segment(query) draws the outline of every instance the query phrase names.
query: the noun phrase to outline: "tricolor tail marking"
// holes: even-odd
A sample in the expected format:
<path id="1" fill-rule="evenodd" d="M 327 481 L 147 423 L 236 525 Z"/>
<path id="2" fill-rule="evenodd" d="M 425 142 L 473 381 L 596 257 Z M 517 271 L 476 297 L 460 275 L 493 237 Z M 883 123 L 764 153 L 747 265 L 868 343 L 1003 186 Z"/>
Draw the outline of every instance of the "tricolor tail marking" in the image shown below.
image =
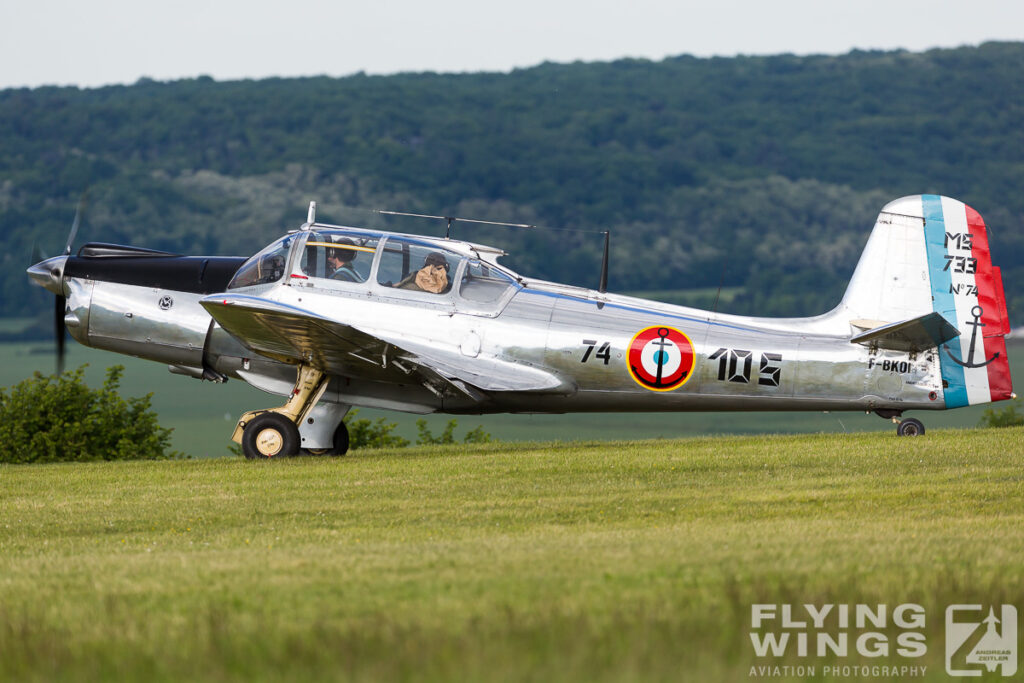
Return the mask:
<path id="1" fill-rule="evenodd" d="M 977 212 L 957 200 L 933 195 L 923 195 L 924 230 L 933 303 L 933 308 L 960 330 L 961 335 L 939 349 L 946 407 L 951 408 L 1011 398 L 1012 388 L 1004 337 L 1009 328 L 999 269 L 992 267 L 987 231 L 983 220 Z"/>

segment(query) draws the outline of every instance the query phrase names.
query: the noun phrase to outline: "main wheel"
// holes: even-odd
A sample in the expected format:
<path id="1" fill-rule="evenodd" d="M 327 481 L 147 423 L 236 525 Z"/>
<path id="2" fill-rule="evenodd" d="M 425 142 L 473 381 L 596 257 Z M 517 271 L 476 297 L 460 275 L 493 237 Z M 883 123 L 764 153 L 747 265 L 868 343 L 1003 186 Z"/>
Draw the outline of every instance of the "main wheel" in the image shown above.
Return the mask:
<path id="1" fill-rule="evenodd" d="M 342 456 L 346 454 L 349 446 L 349 433 L 344 422 L 340 422 L 335 432 L 333 439 L 333 446 L 330 448 L 306 449 L 307 448 L 300 449 L 300 453 L 304 455 L 321 456 Z"/>
<path id="2" fill-rule="evenodd" d="M 900 436 L 919 436 L 925 434 L 925 428 L 922 422 L 914 418 L 906 418 L 899 423 L 897 427 L 897 434 Z"/>
<path id="3" fill-rule="evenodd" d="M 333 441 L 334 445 L 333 449 L 330 454 L 336 456 L 341 456 L 347 453 L 349 446 L 349 432 L 345 423 L 342 420 L 339 424 L 335 432 Z"/>
<path id="4" fill-rule="evenodd" d="M 242 447 L 244 455 L 251 459 L 258 459 L 280 457 L 285 457 L 296 454 L 299 450 L 300 437 L 296 425 L 290 420 L 282 415 L 272 412 L 268 412 L 259 415 L 249 422 L 244 429 L 242 437 Z"/>

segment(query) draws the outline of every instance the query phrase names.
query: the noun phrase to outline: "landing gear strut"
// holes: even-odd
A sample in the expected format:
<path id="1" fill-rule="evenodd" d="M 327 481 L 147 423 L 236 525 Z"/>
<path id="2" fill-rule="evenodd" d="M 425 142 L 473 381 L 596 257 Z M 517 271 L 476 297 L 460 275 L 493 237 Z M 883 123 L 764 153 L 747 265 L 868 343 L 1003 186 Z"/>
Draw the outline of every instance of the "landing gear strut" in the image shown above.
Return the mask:
<path id="1" fill-rule="evenodd" d="M 282 407 L 247 412 L 240 418 L 231 439 L 241 445 L 245 457 L 252 459 L 285 457 L 297 454 L 301 443 L 297 424 L 302 422 L 326 390 L 329 379 L 322 371 L 305 364 L 298 366 L 296 384 L 288 400 Z M 345 430 L 345 446 L 347 451 L 347 434 Z"/>

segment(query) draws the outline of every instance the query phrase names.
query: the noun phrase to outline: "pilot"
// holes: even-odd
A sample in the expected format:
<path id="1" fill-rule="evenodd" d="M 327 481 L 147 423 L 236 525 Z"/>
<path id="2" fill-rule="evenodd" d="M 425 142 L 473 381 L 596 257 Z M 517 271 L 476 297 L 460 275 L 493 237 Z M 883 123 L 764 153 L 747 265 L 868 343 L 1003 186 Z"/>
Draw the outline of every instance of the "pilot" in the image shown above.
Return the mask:
<path id="1" fill-rule="evenodd" d="M 352 264 L 358 254 L 355 250 L 343 248 L 329 248 L 327 251 L 327 265 L 331 270 L 330 278 L 341 281 L 354 282 L 363 282 L 364 280 L 353 267 Z M 336 241 L 336 244 L 341 244 L 354 246 L 354 242 L 348 238 L 343 237 Z"/>
<path id="2" fill-rule="evenodd" d="M 397 287 L 410 290 L 437 293 L 442 293 L 447 290 L 449 265 L 447 260 L 441 252 L 431 252 L 425 258 L 423 267 L 408 276 L 398 283 Z"/>

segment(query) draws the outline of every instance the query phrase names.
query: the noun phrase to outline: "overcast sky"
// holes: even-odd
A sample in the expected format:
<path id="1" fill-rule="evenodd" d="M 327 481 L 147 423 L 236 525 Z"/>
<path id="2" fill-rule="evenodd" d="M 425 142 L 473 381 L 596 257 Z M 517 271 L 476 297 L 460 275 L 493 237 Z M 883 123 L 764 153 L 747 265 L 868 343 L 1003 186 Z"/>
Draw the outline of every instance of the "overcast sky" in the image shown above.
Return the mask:
<path id="1" fill-rule="evenodd" d="M 1020 0 L 857 0 L 705 0 L 701 2 L 658 0 L 509 0 L 363 0 L 359 2 L 303 0 L 91 0 L 0 0 L 0 88 L 51 84 L 89 86 L 134 82 L 142 76 L 163 80 L 208 75 L 220 80 L 277 76 L 379 74 L 406 71 L 502 71 L 549 62 L 610 60 L 622 57 L 661 58 L 685 53 L 698 55 L 845 53 L 851 49 L 922 49 L 979 44 L 988 40 L 1024 40 L 1024 3 Z"/>

